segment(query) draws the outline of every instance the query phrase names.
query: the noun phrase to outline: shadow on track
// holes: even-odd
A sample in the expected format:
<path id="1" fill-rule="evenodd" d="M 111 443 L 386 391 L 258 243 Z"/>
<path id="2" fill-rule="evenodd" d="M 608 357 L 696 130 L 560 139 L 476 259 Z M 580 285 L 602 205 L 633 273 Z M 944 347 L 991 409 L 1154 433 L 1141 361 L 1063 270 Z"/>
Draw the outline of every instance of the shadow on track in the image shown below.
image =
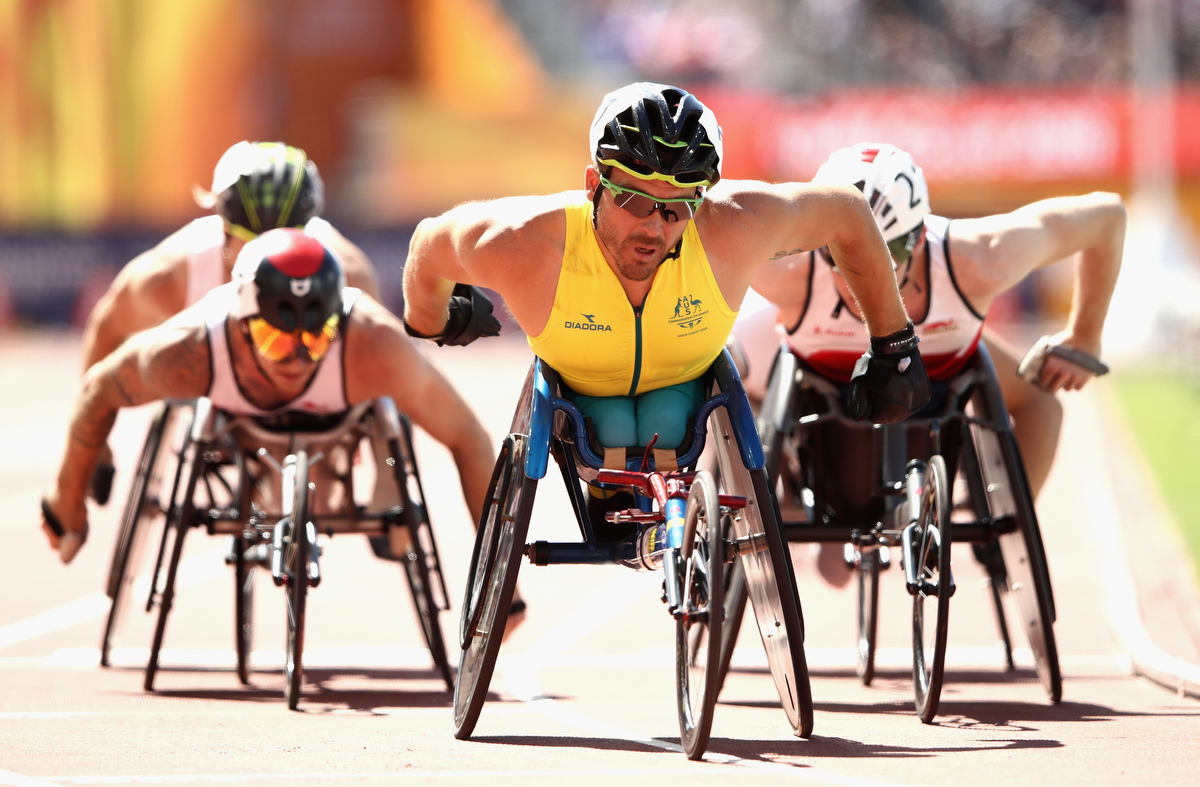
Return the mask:
<path id="1" fill-rule="evenodd" d="M 432 692 L 415 685 L 412 691 L 395 687 L 394 682 L 402 681 L 417 684 L 432 682 L 442 683 L 440 673 L 432 666 L 428 668 L 367 669 L 357 668 L 311 668 L 305 670 L 300 710 L 314 713 L 349 711 L 370 714 L 386 708 L 442 708 L 450 710 L 453 694 L 444 688 Z M 165 698 L 258 703 L 282 703 L 282 673 L 278 670 L 252 670 L 249 685 L 230 688 L 159 688 L 149 694 Z M 201 674 L 230 673 L 227 668 L 185 667 L 160 668 L 160 673 L 178 676 Z M 371 688 L 372 683 L 379 684 L 378 688 Z"/>

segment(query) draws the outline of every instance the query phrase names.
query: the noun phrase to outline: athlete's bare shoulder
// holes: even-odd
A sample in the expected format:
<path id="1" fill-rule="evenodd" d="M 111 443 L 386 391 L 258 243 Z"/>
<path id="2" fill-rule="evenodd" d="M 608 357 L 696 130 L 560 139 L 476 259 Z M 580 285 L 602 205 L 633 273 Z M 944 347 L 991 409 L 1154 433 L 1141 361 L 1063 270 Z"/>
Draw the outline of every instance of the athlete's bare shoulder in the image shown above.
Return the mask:
<path id="1" fill-rule="evenodd" d="M 806 184 L 775 184 L 754 180 L 733 180 L 723 179 L 706 194 L 705 202 L 696 216 L 697 229 L 706 250 L 719 259 L 753 260 L 755 264 L 811 249 L 795 241 L 806 234 L 802 231 L 806 221 L 803 205 L 810 187 Z"/>
<path id="2" fill-rule="evenodd" d="M 344 367 L 347 395 L 352 404 L 384 395 L 394 395 L 398 380 L 419 377 L 427 364 L 398 318 L 373 298 L 364 294 L 356 300 L 343 334 L 345 344 Z"/>
<path id="3" fill-rule="evenodd" d="M 191 241 L 196 231 L 189 225 L 173 233 L 152 248 L 136 257 L 124 267 L 114 282 L 112 290 L 118 298 L 132 301 L 129 305 L 142 310 L 152 310 L 165 315 L 178 313 L 186 304 L 188 277 L 187 261 L 192 248 Z"/>
<path id="4" fill-rule="evenodd" d="M 381 298 L 377 272 L 367 255 L 355 244 L 348 239 L 332 225 L 328 225 L 328 233 L 326 238 L 317 237 L 327 243 L 342 262 L 349 286 L 356 287 L 377 299 Z"/>
<path id="5" fill-rule="evenodd" d="M 462 266 L 481 284 L 502 291 L 529 281 L 530 276 L 556 269 L 560 265 L 566 238 L 566 205 L 573 200 L 582 199 L 582 192 L 566 192 L 551 195 L 511 197 L 462 204 L 444 215 L 448 222 L 447 228 Z"/>
<path id="6" fill-rule="evenodd" d="M 465 203 L 455 208 L 446 215 L 453 217 L 460 242 L 473 243 L 479 247 L 507 251 L 513 248 L 529 248 L 548 243 L 560 245 L 565 237 L 566 222 L 564 209 L 573 197 L 578 198 L 581 192 L 564 192 L 552 195 L 507 197 L 493 200 Z"/>

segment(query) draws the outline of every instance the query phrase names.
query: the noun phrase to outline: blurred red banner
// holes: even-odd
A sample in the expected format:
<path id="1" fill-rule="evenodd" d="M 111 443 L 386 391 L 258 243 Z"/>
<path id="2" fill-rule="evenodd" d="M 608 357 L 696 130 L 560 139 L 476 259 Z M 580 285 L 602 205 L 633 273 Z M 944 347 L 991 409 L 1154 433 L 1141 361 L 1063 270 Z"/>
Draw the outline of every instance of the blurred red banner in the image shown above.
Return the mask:
<path id="1" fill-rule="evenodd" d="M 1063 89 L 971 89 L 953 92 L 874 89 L 846 90 L 811 99 L 698 91 L 723 125 L 728 176 L 807 181 L 833 150 L 859 142 L 888 142 L 911 152 L 931 182 L 963 180 L 1001 182 L 1114 180 L 1130 177 L 1133 122 L 1138 119 L 1132 94 L 1125 90 Z M 1178 175 L 1187 179 L 1200 175 L 1200 87 L 1187 86 L 1175 93 L 1175 144 Z"/>

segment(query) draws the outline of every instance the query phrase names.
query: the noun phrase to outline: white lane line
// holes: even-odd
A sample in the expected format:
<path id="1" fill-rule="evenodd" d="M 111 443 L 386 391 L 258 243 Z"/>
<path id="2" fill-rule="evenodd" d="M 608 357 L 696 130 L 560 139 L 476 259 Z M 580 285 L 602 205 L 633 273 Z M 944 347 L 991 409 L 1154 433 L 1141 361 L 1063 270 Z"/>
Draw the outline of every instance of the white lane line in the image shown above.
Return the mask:
<path id="1" fill-rule="evenodd" d="M 0 650 L 4 648 L 64 629 L 94 618 L 107 615 L 111 603 L 105 593 L 97 592 L 39 614 L 25 620 L 0 627 Z M 176 579 L 176 590 L 200 584 L 228 571 L 223 561 L 224 548 L 220 547 L 192 556 L 180 563 Z M 132 586 L 133 600 L 145 597 L 148 590 L 149 576 L 138 577 Z"/>
<path id="2" fill-rule="evenodd" d="M 43 779 L 33 777 L 29 777 L 14 773 L 0 770 L 0 785 L 11 785 L 14 787 L 53 787 L 55 782 Z"/>
<path id="3" fill-rule="evenodd" d="M 432 669 L 432 661 L 427 648 L 412 646 L 361 646 L 306 649 L 304 660 L 307 667 L 337 670 L 384 669 Z M 538 668 L 624 668 L 672 666 L 675 658 L 674 648 L 646 648 L 634 653 L 604 655 L 593 653 L 551 654 L 538 659 Z M 100 650 L 93 647 L 58 648 L 48 656 L 24 657 L 0 657 L 0 669 L 93 668 L 99 663 Z M 212 669 L 233 669 L 236 663 L 235 654 L 230 649 L 181 649 L 167 648 L 160 651 L 160 664 L 174 668 L 205 670 Z M 1094 674 L 1103 672 L 1130 673 L 1130 658 L 1126 653 L 1114 654 L 1067 654 L 1059 657 L 1063 670 L 1078 674 Z M 1002 651 L 998 646 L 955 646 L 947 649 L 946 665 L 957 669 L 1006 667 Z M 857 658 L 857 649 L 837 647 L 813 647 L 806 650 L 809 671 L 854 669 Z M 768 666 L 764 652 L 756 645 L 735 648 L 732 665 L 734 669 L 766 670 Z M 882 669 L 911 669 L 911 648 L 893 647 L 878 649 L 875 664 Z M 110 655 L 110 664 L 117 668 L 140 669 L 147 663 L 148 648 L 115 648 Z M 256 650 L 251 655 L 251 670 L 262 672 L 282 669 L 285 657 L 282 650 Z M 1035 664 L 1030 649 L 1014 649 L 1014 660 L 1019 667 L 1032 668 Z"/>
<path id="4" fill-rule="evenodd" d="M 304 666 L 318 668 L 377 669 L 413 669 L 432 668 L 432 659 L 426 647 L 344 647 L 314 648 L 304 653 Z M 0 657 L 0 669 L 62 667 L 91 668 L 99 665 L 100 649 L 93 647 L 59 648 L 47 657 Z M 216 669 L 233 669 L 236 665 L 236 655 L 231 649 L 183 649 L 165 648 L 160 651 L 160 665 L 175 668 Z M 114 648 L 110 654 L 110 665 L 117 668 L 143 668 L 149 659 L 149 648 Z M 285 662 L 284 651 L 256 650 L 251 653 L 250 664 L 253 671 L 281 670 Z"/>
<path id="5" fill-rule="evenodd" d="M 0 649 L 48 634 L 106 614 L 109 607 L 109 600 L 103 592 L 97 592 L 55 608 L 30 618 L 0 628 Z"/>
<path id="6" fill-rule="evenodd" d="M 1119 638 L 1130 655 L 1131 671 L 1175 691 L 1179 695 L 1200 696 L 1200 667 L 1164 652 L 1152 641 L 1145 627 L 1138 604 L 1137 590 L 1129 566 L 1122 549 L 1122 527 L 1117 517 L 1117 503 L 1110 489 L 1108 468 L 1099 461 L 1103 448 L 1099 444 L 1099 437 L 1094 432 L 1089 435 L 1096 445 L 1082 454 L 1089 466 L 1083 474 L 1088 517 L 1101 550 L 1109 616 Z M 1078 406 L 1087 409 L 1089 420 L 1102 423 L 1095 397 L 1082 399 Z"/>
<path id="7" fill-rule="evenodd" d="M 629 741 L 682 754 L 682 746 L 623 729 L 585 716 L 544 695 L 537 680 L 538 671 L 549 661 L 560 657 L 578 642 L 618 615 L 633 602 L 661 586 L 656 572 L 643 574 L 625 571 L 584 601 L 520 655 L 503 660 L 503 672 L 506 688 L 520 700 L 552 719 L 605 737 Z M 895 784 L 826 772 L 807 767 L 799 768 L 788 764 L 747 759 L 709 751 L 705 754 L 704 761 L 785 774 L 799 779 L 848 787 L 895 787 Z"/>
<path id="8" fill-rule="evenodd" d="M 51 711 L 49 712 L 0 712 L 0 720 L 9 719 L 55 719 L 79 717 L 108 715 L 104 713 L 95 711 Z"/>
<path id="9" fill-rule="evenodd" d="M 132 783 L 156 784 L 204 781 L 210 782 L 235 783 L 254 781 L 299 779 L 314 780 L 382 779 L 389 780 L 436 780 L 454 778 L 487 778 L 536 777 L 561 779 L 565 778 L 595 776 L 671 776 L 698 773 L 694 768 L 647 768 L 643 769 L 548 770 L 470 770 L 466 771 L 410 770 L 390 772 L 267 773 L 247 774 L 218 773 L 208 774 L 123 775 L 101 776 L 58 776 L 41 779 L 13 776 L 27 781 L 3 782 L 4 772 L 0 772 L 0 784 L 28 785 L 32 787 L 45 787 L 58 784 L 109 784 Z"/>

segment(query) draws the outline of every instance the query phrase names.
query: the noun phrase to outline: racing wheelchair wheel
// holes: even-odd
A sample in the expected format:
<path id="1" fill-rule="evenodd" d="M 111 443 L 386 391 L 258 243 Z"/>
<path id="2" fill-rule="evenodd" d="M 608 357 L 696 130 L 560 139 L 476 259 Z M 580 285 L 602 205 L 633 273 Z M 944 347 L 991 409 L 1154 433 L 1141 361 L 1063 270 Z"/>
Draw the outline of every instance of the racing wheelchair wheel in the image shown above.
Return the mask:
<path id="1" fill-rule="evenodd" d="M 110 564 L 106 586 L 106 592 L 111 602 L 102 638 L 100 666 L 108 667 L 119 624 L 127 606 L 140 557 L 157 519 L 161 517 L 166 522 L 179 476 L 177 469 L 168 468 L 168 460 L 174 456 L 171 447 L 162 444 L 172 436 L 172 428 L 182 416 L 180 406 L 167 401 L 151 422 L 145 438 L 131 489 L 123 510 L 121 523 Z M 168 472 L 173 476 L 174 483 L 170 488 L 171 497 L 161 497 Z"/>
<path id="2" fill-rule="evenodd" d="M 873 682 L 877 644 L 877 634 L 879 591 L 880 555 L 878 549 L 861 550 L 861 559 L 857 566 L 858 609 L 857 620 L 858 635 L 857 674 L 864 686 L 868 686 Z"/>
<path id="3" fill-rule="evenodd" d="M 686 507 L 683 544 L 677 554 L 671 555 L 681 563 L 676 574 L 682 586 L 679 596 L 683 607 L 676 612 L 676 684 L 681 743 L 689 759 L 702 759 L 711 729 L 713 712 L 721 685 L 720 681 L 723 605 L 725 546 L 722 517 L 715 480 L 710 473 L 701 470 L 692 482 Z"/>
<path id="4" fill-rule="evenodd" d="M 935 454 L 926 466 L 924 482 L 921 487 L 919 520 L 905 531 L 905 560 L 911 562 L 911 574 L 916 576 L 916 585 L 908 588 L 913 597 L 913 670 L 916 712 L 924 723 L 931 723 L 936 715 L 944 674 L 950 598 L 954 590 L 951 572 L 951 530 L 948 477 L 943 458 Z"/>
<path id="5" fill-rule="evenodd" d="M 188 435 L 180 455 L 179 480 L 183 479 L 182 473 L 187 473 L 182 485 L 183 495 L 175 500 L 159 551 L 161 560 L 167 549 L 167 542 L 171 540 L 170 559 L 164 584 L 158 598 L 159 614 L 149 654 L 143 685 L 146 691 L 152 691 L 157 669 L 167 621 L 173 602 L 177 573 L 185 537 L 197 516 L 195 497 L 199 481 L 206 471 L 203 443 Z M 151 587 L 150 604 L 155 598 L 155 588 Z M 154 582 L 158 574 L 156 569 Z"/>
<path id="6" fill-rule="evenodd" d="M 235 578 L 235 630 L 236 668 L 239 681 L 244 685 L 249 683 L 249 663 L 252 641 L 252 627 L 254 576 L 253 565 L 246 560 L 246 553 L 249 543 L 246 539 L 237 538 L 233 541 Z"/>
<path id="7" fill-rule="evenodd" d="M 726 680 L 744 617 L 747 601 L 746 576 L 739 559 L 724 566 L 724 572 L 722 638 L 719 669 L 717 679 L 717 686 L 722 688 Z M 727 539 L 733 540 L 732 525 L 732 517 L 724 517 L 723 527 Z"/>
<path id="8" fill-rule="evenodd" d="M 494 469 L 482 518 L 479 524 L 469 570 L 460 628 L 462 652 L 454 690 L 454 722 L 456 739 L 467 739 L 472 733 L 485 700 L 502 640 L 518 575 L 536 489 L 536 481 L 527 477 L 523 469 L 527 438 L 520 434 L 511 434 L 505 440 Z"/>
<path id="9" fill-rule="evenodd" d="M 422 633 L 436 668 L 450 691 L 455 686 L 438 613 L 448 606 L 433 534 L 412 447 L 411 426 L 407 417 L 400 415 L 403 443 L 397 438 L 388 439 L 388 450 L 404 510 L 404 522 L 409 531 L 409 551 L 401 560 L 412 596 Z M 415 483 L 416 497 L 409 485 L 410 477 Z"/>
<path id="10" fill-rule="evenodd" d="M 811 688 L 803 646 L 804 629 L 790 556 L 780 530 L 780 516 L 765 467 L 753 472 L 747 469 L 738 450 L 732 427 L 723 407 L 713 411 L 711 423 L 722 485 L 727 494 L 747 497 L 747 506 L 732 514 L 732 533 L 742 550 L 739 554 L 747 590 L 775 684 L 784 710 L 795 734 L 806 738 L 811 735 L 813 723 Z M 733 639 L 737 633 L 730 630 L 728 639 Z"/>
<path id="11" fill-rule="evenodd" d="M 995 571 L 1005 594 L 1014 598 L 1033 657 L 1038 678 L 1052 703 L 1061 701 L 1062 679 L 1054 631 L 1055 611 L 1047 563 L 1033 502 L 1018 447 L 1010 430 L 999 433 L 972 423 L 969 430 L 971 440 L 964 443 L 963 462 L 972 496 L 981 496 L 986 502 L 993 518 L 1011 515 L 1017 520 L 1015 528 L 998 536 L 1003 572 Z M 1003 622 L 1002 609 L 998 607 L 997 612 Z"/>
<path id="12" fill-rule="evenodd" d="M 286 579 L 287 630 L 285 661 L 285 694 L 289 710 L 297 710 L 302 686 L 302 660 L 309 558 L 309 496 L 307 452 L 302 450 L 294 453 L 295 471 L 293 486 L 294 499 L 290 519 L 284 524 L 283 543 L 283 563 Z"/>

